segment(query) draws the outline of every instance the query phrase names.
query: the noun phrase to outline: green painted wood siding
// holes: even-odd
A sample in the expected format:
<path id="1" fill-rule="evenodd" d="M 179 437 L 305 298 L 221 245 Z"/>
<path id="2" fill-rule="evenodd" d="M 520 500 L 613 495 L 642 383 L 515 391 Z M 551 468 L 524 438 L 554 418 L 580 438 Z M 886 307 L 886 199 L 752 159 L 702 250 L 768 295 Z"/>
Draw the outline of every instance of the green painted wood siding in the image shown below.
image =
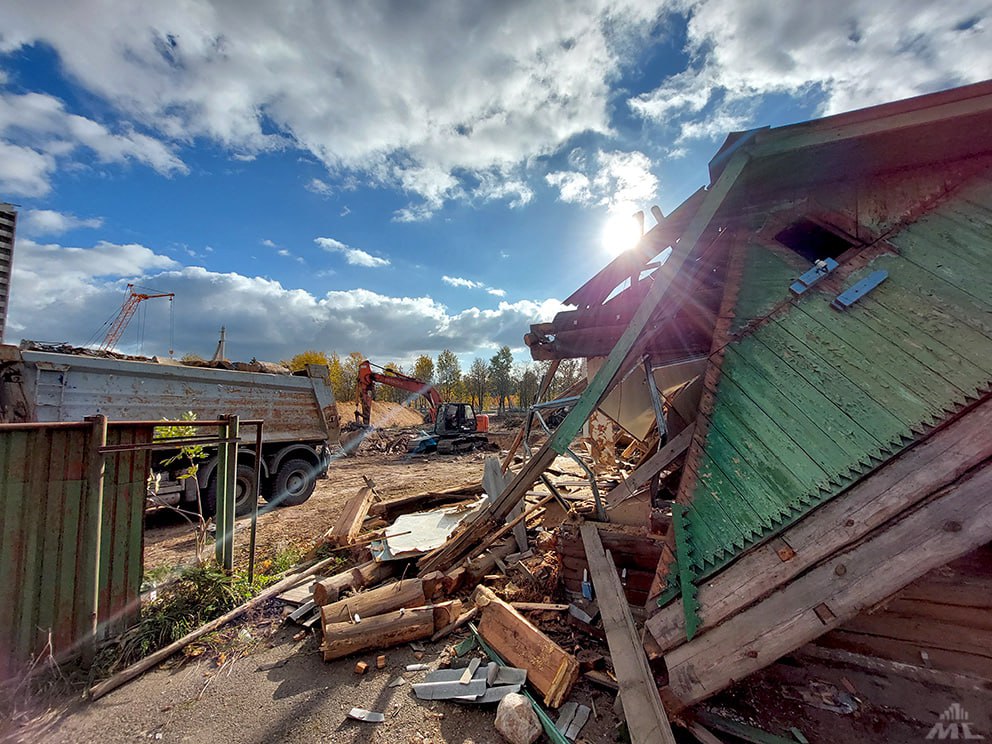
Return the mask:
<path id="1" fill-rule="evenodd" d="M 992 381 L 992 181 L 980 179 L 890 239 L 901 255 L 883 255 L 844 282 L 847 287 L 877 268 L 889 271 L 888 280 L 844 313 L 828 306 L 836 293 L 813 289 L 765 323 L 727 346 L 685 519 L 695 576 L 709 574 L 743 551 L 805 515 L 967 403 L 988 392 Z M 800 273 L 788 260 L 752 245 L 746 252 L 735 329 L 764 314 L 784 298 L 788 283 Z"/>
<path id="2" fill-rule="evenodd" d="M 5 594 L 0 604 L 0 680 L 17 674 L 51 642 L 51 653 L 61 661 L 75 656 L 90 635 L 94 613 L 98 622 L 97 640 L 115 635 L 130 626 L 139 614 L 139 592 L 142 571 L 143 517 L 149 452 L 126 452 L 107 455 L 103 496 L 92 492 L 87 479 L 88 456 L 93 441 L 90 424 L 0 427 L 0 586 Z M 111 445 L 151 441 L 152 427 L 111 424 L 106 441 Z M 94 585 L 100 588 L 95 599 Z"/>

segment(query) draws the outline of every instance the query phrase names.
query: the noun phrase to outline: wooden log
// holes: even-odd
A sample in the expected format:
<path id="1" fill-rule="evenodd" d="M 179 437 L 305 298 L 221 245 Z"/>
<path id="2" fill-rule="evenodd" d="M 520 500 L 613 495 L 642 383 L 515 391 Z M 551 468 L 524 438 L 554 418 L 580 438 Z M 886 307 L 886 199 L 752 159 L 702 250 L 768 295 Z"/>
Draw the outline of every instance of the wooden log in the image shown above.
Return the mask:
<path id="1" fill-rule="evenodd" d="M 545 705 L 556 708 L 566 700 L 579 675 L 579 665 L 575 657 L 565 651 L 529 621 L 486 587 L 479 586 L 473 596 L 475 602 L 481 613 L 479 632 L 482 637 L 508 664 L 528 671 L 528 682 L 543 695 Z"/>
<path id="2" fill-rule="evenodd" d="M 480 581 L 484 575 L 493 573 L 499 562 L 517 550 L 515 540 L 512 536 L 504 539 L 502 543 L 496 544 L 480 556 L 468 562 L 465 566 L 464 582 L 469 586 Z"/>
<path id="3" fill-rule="evenodd" d="M 395 561 L 380 562 L 370 561 L 314 583 L 313 590 L 313 600 L 316 605 L 321 606 L 337 601 L 341 592 L 347 589 L 354 590 L 360 589 L 367 585 L 377 583 L 391 577 L 396 571 L 400 564 Z"/>
<path id="4" fill-rule="evenodd" d="M 345 546 L 351 544 L 362 530 L 363 524 L 375 496 L 374 490 L 368 486 L 363 486 L 346 504 L 334 526 L 324 535 L 322 542 L 335 546 Z"/>
<path id="5" fill-rule="evenodd" d="M 444 490 L 428 492 L 392 500 L 374 503 L 369 509 L 369 514 L 380 517 L 390 522 L 394 521 L 400 515 L 470 499 L 479 495 L 483 491 L 480 483 L 464 483 Z"/>
<path id="6" fill-rule="evenodd" d="M 424 594 L 428 601 L 436 598 L 444 592 L 444 579 L 445 575 L 439 571 L 435 571 L 419 576 L 423 584 L 423 588 Z"/>
<path id="7" fill-rule="evenodd" d="M 423 582 L 420 578 L 401 580 L 344 598 L 321 607 L 321 618 L 324 625 L 351 621 L 356 614 L 362 619 L 407 607 L 418 607 L 427 604 L 423 589 Z"/>
<path id="8" fill-rule="evenodd" d="M 867 539 L 825 561 L 764 600 L 666 654 L 671 691 L 684 705 L 692 705 L 843 623 L 867 607 L 871 607 L 930 570 L 970 552 L 992 539 L 992 464 L 970 472 L 898 521 L 882 526 Z M 814 514 L 822 519 L 824 509 Z"/>
<path id="9" fill-rule="evenodd" d="M 580 528 L 589 565 L 589 571 L 596 593 L 614 669 L 618 682 L 628 729 L 632 744 L 651 744 L 655 742 L 676 743 L 637 631 L 612 556 L 605 553 L 596 524 L 586 523 Z"/>
<path id="10" fill-rule="evenodd" d="M 992 439 L 986 435 L 992 428 L 992 401 L 986 401 L 911 449 L 902 453 L 786 531 L 781 537 L 795 550 L 794 556 L 784 562 L 773 544 L 766 544 L 751 551 L 716 577 L 699 584 L 700 629 L 710 628 L 741 611 L 828 556 L 861 539 L 869 532 L 923 499 L 992 455 Z M 685 641 L 684 616 L 681 601 L 675 601 L 660 610 L 646 622 L 648 628 L 662 649 L 668 650 Z"/>
<path id="11" fill-rule="evenodd" d="M 450 600 L 450 601 L 434 604 L 434 619 L 435 631 L 451 624 L 457 620 L 463 611 L 463 606 L 461 600 Z"/>
<path id="12" fill-rule="evenodd" d="M 385 648 L 430 637 L 434 631 L 434 606 L 407 608 L 364 619 L 359 623 L 331 623 L 324 626 L 324 641 L 321 647 L 325 661 L 331 661 L 358 652 Z"/>

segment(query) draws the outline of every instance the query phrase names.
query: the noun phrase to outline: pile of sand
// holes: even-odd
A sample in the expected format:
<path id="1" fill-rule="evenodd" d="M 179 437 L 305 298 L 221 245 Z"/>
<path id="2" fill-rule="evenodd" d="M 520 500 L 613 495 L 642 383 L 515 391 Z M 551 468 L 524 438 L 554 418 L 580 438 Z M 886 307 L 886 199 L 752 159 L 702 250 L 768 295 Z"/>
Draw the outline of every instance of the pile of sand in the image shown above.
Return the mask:
<path id="1" fill-rule="evenodd" d="M 400 428 L 425 427 L 423 416 L 418 410 L 393 403 L 375 400 L 372 405 L 371 418 L 372 426 L 380 428 Z M 343 401 L 337 403 L 340 418 L 342 422 L 349 422 L 354 420 L 354 413 L 356 406 L 355 401 Z"/>

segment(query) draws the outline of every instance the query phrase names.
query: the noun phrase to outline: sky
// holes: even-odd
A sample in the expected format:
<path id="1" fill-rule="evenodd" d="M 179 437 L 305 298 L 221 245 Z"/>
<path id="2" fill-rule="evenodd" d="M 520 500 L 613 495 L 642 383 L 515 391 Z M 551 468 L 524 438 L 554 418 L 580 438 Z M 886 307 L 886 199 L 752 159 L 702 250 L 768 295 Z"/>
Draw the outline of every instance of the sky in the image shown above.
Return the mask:
<path id="1" fill-rule="evenodd" d="M 232 359 L 283 360 L 304 349 L 362 353 L 375 361 L 408 364 L 417 356 L 451 349 L 467 364 L 509 344 L 519 362 L 530 358 L 521 339 L 533 323 L 551 319 L 567 296 L 630 243 L 631 213 L 659 205 L 666 214 L 707 181 L 706 165 L 729 131 L 794 122 L 992 78 L 992 0 L 929 1 L 634 0 L 391 2 L 215 0 L 5 0 L 0 6 L 0 200 L 18 204 L 19 218 L 6 341 L 100 342 L 130 283 L 176 296 L 144 302 L 117 349 L 129 353 L 211 355 L 223 324 Z"/>

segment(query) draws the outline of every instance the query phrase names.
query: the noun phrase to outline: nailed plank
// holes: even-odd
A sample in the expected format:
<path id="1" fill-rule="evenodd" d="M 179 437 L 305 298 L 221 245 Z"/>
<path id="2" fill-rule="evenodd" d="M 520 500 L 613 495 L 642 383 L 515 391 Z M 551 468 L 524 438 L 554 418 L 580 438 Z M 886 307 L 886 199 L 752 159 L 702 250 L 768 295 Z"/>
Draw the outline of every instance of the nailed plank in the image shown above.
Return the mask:
<path id="1" fill-rule="evenodd" d="M 580 527 L 590 572 L 596 592 L 614 668 L 618 680 L 629 732 L 633 744 L 649 744 L 660 741 L 674 744 L 675 740 L 644 652 L 612 558 L 604 550 L 597 527 L 588 521 Z"/>
<path id="2" fill-rule="evenodd" d="M 782 560 L 774 545 L 767 543 L 751 551 L 721 573 L 699 586 L 701 630 L 712 627 L 755 602 L 834 552 L 855 541 L 992 455 L 992 442 L 984 433 L 992 429 L 992 399 L 989 399 L 946 427 L 937 431 L 914 447 L 904 452 L 785 532 L 781 536 L 796 552 L 787 562 Z M 646 626 L 663 650 L 667 651 L 685 640 L 684 615 L 680 601 L 674 601 L 647 620 Z"/>
<path id="3" fill-rule="evenodd" d="M 474 595 L 474 600 L 481 613 L 479 632 L 483 639 L 510 665 L 527 670 L 529 683 L 543 695 L 545 704 L 556 709 L 564 702 L 579 676 L 578 661 L 559 646 L 528 620 L 484 586 L 479 586 Z"/>
<path id="4" fill-rule="evenodd" d="M 450 614 L 461 612 L 461 601 L 453 600 L 448 602 L 430 606 L 403 609 L 365 619 L 358 623 L 343 622 L 324 625 L 324 641 L 321 648 L 325 662 L 340 658 L 355 652 L 386 648 L 411 641 L 427 638 L 433 633 L 438 622 L 445 622 Z"/>
<path id="5" fill-rule="evenodd" d="M 880 529 L 854 547 L 833 556 L 765 600 L 667 654 L 671 691 L 684 705 L 692 705 L 850 619 L 864 608 L 874 605 L 928 571 L 966 553 L 992 539 L 992 467 L 984 467 L 967 474 L 915 511 Z M 825 604 L 830 612 L 827 620 L 815 611 Z"/>

